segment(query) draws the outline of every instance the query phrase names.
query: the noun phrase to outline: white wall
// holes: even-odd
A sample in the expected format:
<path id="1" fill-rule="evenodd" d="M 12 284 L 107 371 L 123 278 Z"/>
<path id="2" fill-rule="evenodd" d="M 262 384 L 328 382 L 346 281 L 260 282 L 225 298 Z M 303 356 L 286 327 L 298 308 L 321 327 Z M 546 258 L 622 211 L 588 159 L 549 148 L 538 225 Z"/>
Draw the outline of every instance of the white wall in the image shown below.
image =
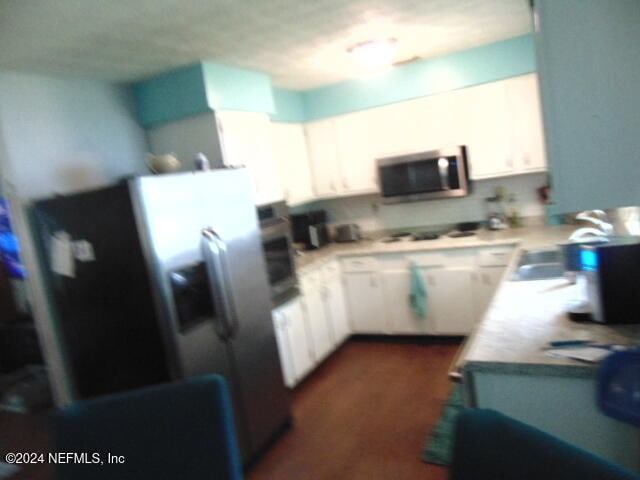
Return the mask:
<path id="1" fill-rule="evenodd" d="M 124 87 L 98 81 L 0 72 L 0 177 L 3 193 L 11 202 L 13 223 L 22 248 L 21 254 L 29 275 L 28 289 L 33 315 L 49 374 L 55 399 L 58 404 L 65 404 L 70 397 L 63 354 L 58 341 L 53 319 L 47 305 L 45 292 L 24 208 L 33 199 L 96 187 L 111 183 L 123 177 L 147 172 L 144 162 L 145 153 L 148 149 L 143 129 L 135 122 L 134 105 L 129 90 Z"/>
<path id="2" fill-rule="evenodd" d="M 496 186 L 503 186 L 507 194 L 515 193 L 520 215 L 527 217 L 545 216 L 545 207 L 538 201 L 536 189 L 546 184 L 546 173 L 536 173 L 473 182 L 473 193 L 467 197 L 435 200 L 389 205 L 381 205 L 379 196 L 372 195 L 326 200 L 314 203 L 309 209 L 322 208 L 327 210 L 330 223 L 358 223 L 363 231 L 374 231 L 410 227 L 425 227 L 469 221 L 485 220 L 487 216 L 486 197 L 493 197 Z"/>

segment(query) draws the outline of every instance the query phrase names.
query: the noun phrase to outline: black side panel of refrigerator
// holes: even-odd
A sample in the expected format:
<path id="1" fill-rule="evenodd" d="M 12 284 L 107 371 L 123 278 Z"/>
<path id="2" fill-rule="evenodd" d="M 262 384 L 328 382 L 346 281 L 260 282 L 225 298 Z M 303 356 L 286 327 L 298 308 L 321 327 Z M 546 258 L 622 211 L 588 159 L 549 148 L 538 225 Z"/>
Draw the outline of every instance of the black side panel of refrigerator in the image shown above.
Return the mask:
<path id="1" fill-rule="evenodd" d="M 140 387 L 169 380 L 169 372 L 155 312 L 149 280 L 137 231 L 128 188 L 124 183 L 116 186 L 37 202 L 32 211 L 33 224 L 49 297 L 71 377 L 71 383 L 77 400 Z M 95 259 L 91 261 L 73 260 L 73 275 L 55 273 L 52 268 L 52 237 L 57 233 L 68 234 L 72 242 L 85 241 L 91 245 Z"/>

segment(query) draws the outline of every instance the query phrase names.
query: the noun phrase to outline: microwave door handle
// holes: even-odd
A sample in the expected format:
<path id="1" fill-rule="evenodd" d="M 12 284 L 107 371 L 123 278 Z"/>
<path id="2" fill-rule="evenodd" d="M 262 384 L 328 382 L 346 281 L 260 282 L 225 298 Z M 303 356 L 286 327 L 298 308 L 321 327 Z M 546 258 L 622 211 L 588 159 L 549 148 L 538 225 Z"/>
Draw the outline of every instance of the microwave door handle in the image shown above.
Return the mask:
<path id="1" fill-rule="evenodd" d="M 438 165 L 439 173 L 441 181 L 441 186 L 443 190 L 450 190 L 449 173 L 449 162 L 446 158 L 442 157 L 438 159 Z"/>
<path id="2" fill-rule="evenodd" d="M 226 263 L 226 245 L 217 232 L 212 227 L 207 227 L 202 230 L 202 249 L 210 282 L 212 295 L 221 319 L 221 328 L 215 328 L 222 340 L 226 340 L 234 337 L 237 332 L 239 326 L 235 316 L 231 295 L 229 291 L 229 280 L 228 271 Z"/>

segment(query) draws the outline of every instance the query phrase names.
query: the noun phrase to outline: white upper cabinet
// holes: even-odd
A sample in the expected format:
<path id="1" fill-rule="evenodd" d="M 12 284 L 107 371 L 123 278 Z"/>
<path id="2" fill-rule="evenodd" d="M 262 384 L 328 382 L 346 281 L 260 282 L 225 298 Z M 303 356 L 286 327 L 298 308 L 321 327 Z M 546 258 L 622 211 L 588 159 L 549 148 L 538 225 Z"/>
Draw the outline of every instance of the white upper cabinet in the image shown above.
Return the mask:
<path id="1" fill-rule="evenodd" d="M 369 141 L 374 161 L 378 158 L 411 152 L 419 151 L 421 139 L 420 128 L 417 122 L 417 108 L 414 101 L 405 101 L 371 109 L 366 111 L 371 135 Z"/>
<path id="2" fill-rule="evenodd" d="M 466 89 L 460 92 L 466 97 L 465 101 L 468 119 L 468 154 L 472 179 L 479 179 L 533 172 L 546 171 L 546 161 L 537 78 L 536 74 L 530 74 Z"/>
<path id="3" fill-rule="evenodd" d="M 272 126 L 269 116 L 263 113 L 232 111 L 220 111 L 216 113 L 223 153 L 224 163 L 229 166 L 247 166 L 253 179 L 256 204 L 260 205 L 284 199 L 273 157 L 272 134 Z"/>
<path id="4" fill-rule="evenodd" d="M 512 120 L 510 116 L 508 100 L 504 82 L 495 82 L 464 90 L 464 95 L 466 99 L 468 123 L 469 127 L 467 149 L 471 178 L 478 179 L 493 177 L 512 173 L 514 166 L 511 126 Z"/>
<path id="5" fill-rule="evenodd" d="M 366 111 L 370 127 L 370 134 L 369 143 L 373 155 L 375 172 L 375 159 L 390 156 L 423 151 L 428 151 L 467 143 L 468 119 L 464 109 L 464 97 L 458 90 L 376 108 Z"/>
<path id="6" fill-rule="evenodd" d="M 304 125 L 292 123 L 272 123 L 271 128 L 273 148 L 273 156 L 283 189 L 283 195 L 288 204 L 294 205 L 310 201 L 315 197 L 312 187 L 311 174 L 304 130 Z"/>
<path id="7" fill-rule="evenodd" d="M 370 135 L 368 119 L 363 112 L 345 115 L 325 120 L 311 122 L 305 125 L 306 135 L 315 192 L 318 197 L 333 197 L 377 192 L 373 154 L 370 147 Z"/>
<path id="8" fill-rule="evenodd" d="M 371 135 L 367 112 L 365 111 L 334 118 L 334 125 L 340 176 L 340 183 L 339 187 L 342 193 L 349 194 L 369 193 L 378 191 L 375 173 L 375 163 L 371 146 Z"/>
<path id="9" fill-rule="evenodd" d="M 311 168 L 314 190 L 317 197 L 326 197 L 337 196 L 339 192 L 340 179 L 334 123 L 332 119 L 309 122 L 304 126 Z"/>
<path id="10" fill-rule="evenodd" d="M 384 157 L 461 145 L 466 145 L 472 179 L 482 179 L 547 170 L 536 73 L 388 105 L 307 123 L 303 127 L 306 138 L 306 156 L 300 138 L 299 125 L 274 126 L 274 150 L 288 202 L 296 204 L 315 198 L 328 198 L 378 192 L 376 159 Z"/>
<path id="11" fill-rule="evenodd" d="M 459 90 L 425 97 L 409 102 L 412 108 L 412 114 L 410 120 L 412 125 L 409 131 L 415 138 L 411 139 L 409 143 L 418 151 L 429 151 L 451 146 L 464 145 L 467 139 L 468 119 L 464 112 L 464 96 Z"/>
<path id="12" fill-rule="evenodd" d="M 547 165 L 545 152 L 541 110 L 541 103 L 536 73 L 512 78 L 506 81 L 506 88 L 509 105 L 512 116 L 512 122 L 514 158 L 515 170 L 526 172 L 545 171 Z"/>

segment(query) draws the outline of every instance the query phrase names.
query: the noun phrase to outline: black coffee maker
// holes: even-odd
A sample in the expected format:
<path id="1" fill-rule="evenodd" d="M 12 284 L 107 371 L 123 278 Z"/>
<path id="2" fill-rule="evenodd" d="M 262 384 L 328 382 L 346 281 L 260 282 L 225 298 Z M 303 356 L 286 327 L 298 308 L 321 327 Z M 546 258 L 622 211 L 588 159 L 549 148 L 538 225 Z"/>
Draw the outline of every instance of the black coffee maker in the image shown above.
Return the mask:
<path id="1" fill-rule="evenodd" d="M 585 244 L 580 247 L 580 257 L 581 269 L 586 278 L 587 285 L 587 295 L 594 321 L 609 324 L 633 324 L 640 323 L 640 295 L 638 291 L 638 287 L 640 280 L 640 238 L 630 237 L 595 245 Z"/>
<path id="2" fill-rule="evenodd" d="M 290 217 L 292 228 L 293 243 L 303 243 L 306 249 L 316 249 L 326 245 L 330 241 L 328 232 L 327 221 L 327 214 L 325 210 L 316 210 L 301 214 L 292 214 Z"/>

